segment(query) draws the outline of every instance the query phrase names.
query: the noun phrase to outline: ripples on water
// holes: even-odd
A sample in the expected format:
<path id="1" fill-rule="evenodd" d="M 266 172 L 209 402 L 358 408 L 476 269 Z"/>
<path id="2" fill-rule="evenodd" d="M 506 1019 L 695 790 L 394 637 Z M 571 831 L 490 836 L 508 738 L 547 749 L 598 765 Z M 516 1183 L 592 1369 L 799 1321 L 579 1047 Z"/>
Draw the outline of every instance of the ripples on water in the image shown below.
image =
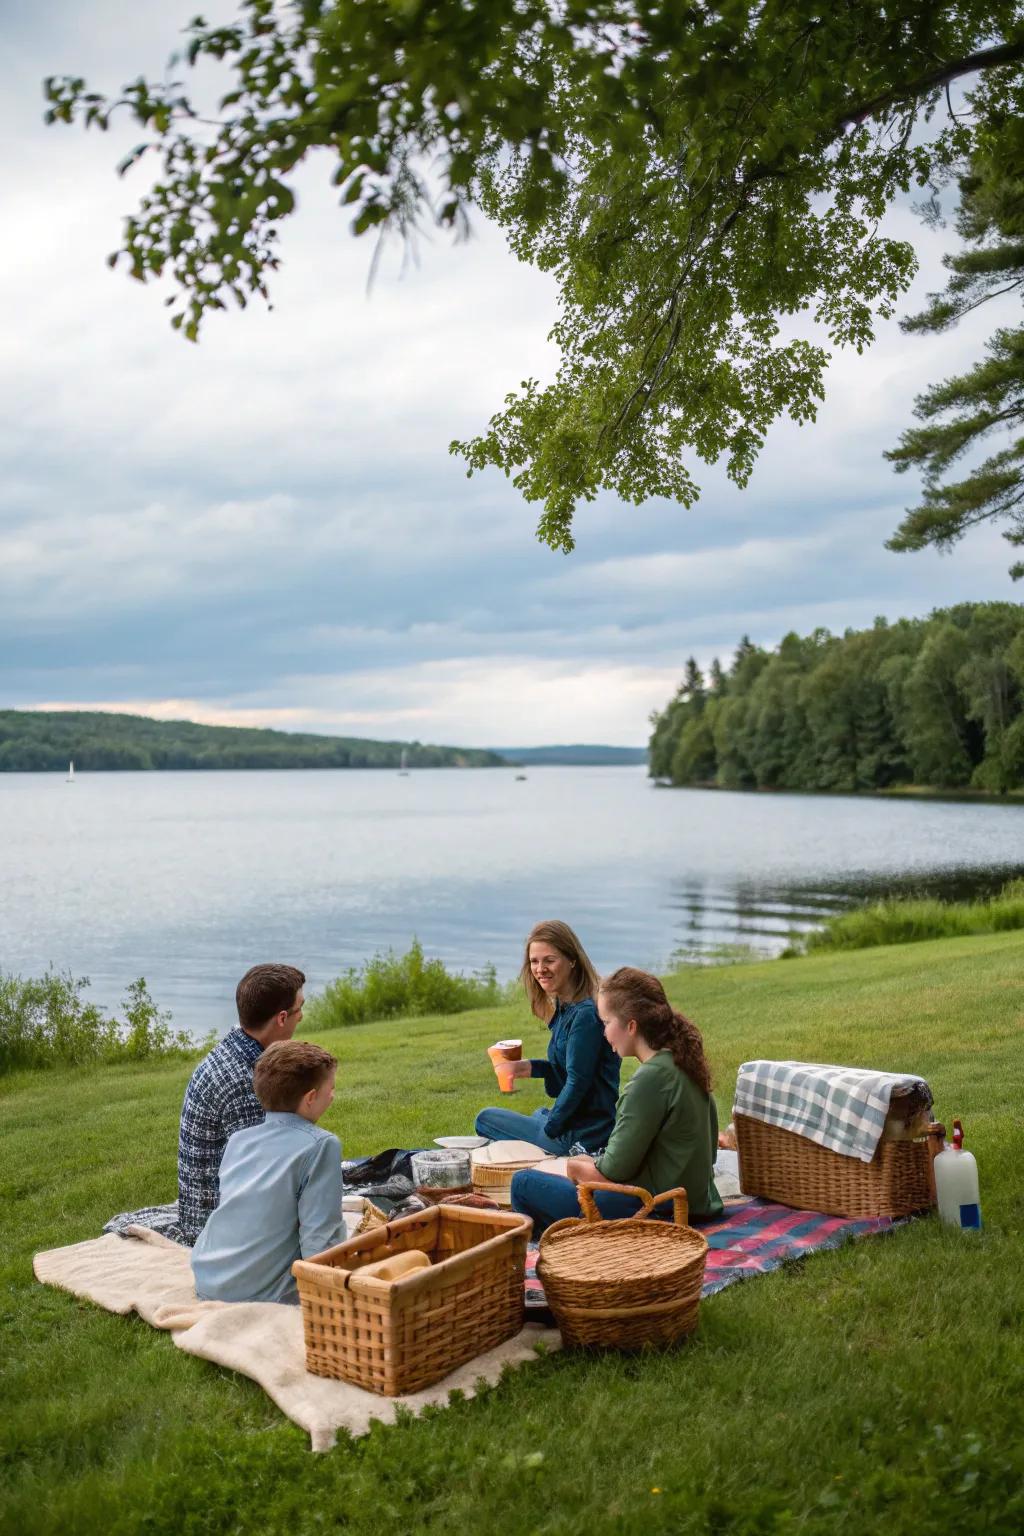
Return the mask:
<path id="1" fill-rule="evenodd" d="M 1024 868 L 1024 806 L 657 790 L 637 768 L 531 768 L 524 783 L 510 771 L 284 772 L 80 775 L 73 786 L 57 775 L 0 775 L 0 968 L 35 975 L 51 962 L 92 978 L 94 999 L 112 1007 L 130 980 L 144 973 L 155 997 L 184 1026 L 201 1031 L 230 1023 L 235 981 L 250 963 L 276 957 L 301 965 L 314 989 L 381 948 L 405 949 L 414 935 L 450 966 L 471 970 L 493 961 L 504 979 L 518 970 L 523 937 L 536 919 L 555 915 L 572 922 L 602 972 L 625 962 L 663 970 L 673 961 L 709 961 L 740 951 L 777 954 L 791 938 L 868 895 L 898 890 L 957 896 L 987 893 Z"/>
<path id="2" fill-rule="evenodd" d="M 791 941 L 821 926 L 824 921 L 868 900 L 894 896 L 926 896 L 949 900 L 972 900 L 996 894 L 1007 881 L 1021 875 L 1018 864 L 989 867 L 965 868 L 902 877 L 865 875 L 845 885 L 839 881 L 829 890 L 817 890 L 788 885 L 700 887 L 681 885 L 673 893 L 669 906 L 678 913 L 680 938 L 669 959 L 677 963 L 712 963 L 741 958 L 759 958 L 780 953 Z"/>

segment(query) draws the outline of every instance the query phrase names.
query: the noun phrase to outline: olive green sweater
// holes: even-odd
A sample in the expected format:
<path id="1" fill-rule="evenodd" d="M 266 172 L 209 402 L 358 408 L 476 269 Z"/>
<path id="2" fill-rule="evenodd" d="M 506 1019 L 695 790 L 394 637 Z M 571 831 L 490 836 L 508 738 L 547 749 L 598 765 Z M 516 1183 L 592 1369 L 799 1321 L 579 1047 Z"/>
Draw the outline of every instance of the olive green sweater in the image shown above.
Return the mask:
<path id="1" fill-rule="evenodd" d="M 595 1160 L 602 1177 L 613 1182 L 634 1184 L 658 1195 L 679 1185 L 686 1188 L 691 1216 L 719 1215 L 724 1209 L 713 1180 L 713 1167 L 717 1153 L 718 1125 L 715 1101 L 677 1067 L 669 1050 L 659 1051 L 639 1067 L 618 1098 L 614 1128 L 605 1151 Z"/>

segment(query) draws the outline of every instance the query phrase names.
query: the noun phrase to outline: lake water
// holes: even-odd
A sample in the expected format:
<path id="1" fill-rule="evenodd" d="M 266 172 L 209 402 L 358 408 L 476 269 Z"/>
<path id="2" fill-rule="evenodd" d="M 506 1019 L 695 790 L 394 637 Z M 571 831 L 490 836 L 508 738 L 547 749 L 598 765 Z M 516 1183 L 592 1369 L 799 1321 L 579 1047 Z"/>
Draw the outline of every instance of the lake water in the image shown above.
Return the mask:
<path id="1" fill-rule="evenodd" d="M 657 789 L 641 767 L 592 768 L 531 768 L 524 783 L 507 770 L 359 771 L 79 774 L 73 785 L 56 775 L 0 774 L 0 969 L 34 976 L 51 963 L 91 978 L 93 998 L 109 1008 L 140 973 L 179 1026 L 202 1032 L 232 1023 L 234 983 L 250 963 L 277 958 L 304 969 L 312 990 L 382 948 L 406 949 L 414 935 L 453 968 L 472 970 L 492 961 L 503 979 L 518 970 L 524 934 L 541 917 L 562 917 L 576 928 L 600 971 L 628 962 L 663 971 L 674 958 L 707 958 L 724 945 L 745 944 L 770 955 L 784 946 L 791 930 L 804 930 L 866 893 L 909 887 L 953 894 L 989 890 L 1024 869 L 1024 806 Z"/>

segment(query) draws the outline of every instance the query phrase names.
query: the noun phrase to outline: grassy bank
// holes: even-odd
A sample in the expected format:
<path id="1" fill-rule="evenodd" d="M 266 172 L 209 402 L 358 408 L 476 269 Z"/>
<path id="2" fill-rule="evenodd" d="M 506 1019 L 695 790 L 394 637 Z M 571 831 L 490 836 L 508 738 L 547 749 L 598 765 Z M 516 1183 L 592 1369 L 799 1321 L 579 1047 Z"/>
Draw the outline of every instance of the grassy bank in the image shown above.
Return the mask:
<path id="1" fill-rule="evenodd" d="M 188 1065 L 167 1063 L 16 1074 L 0 1082 L 0 1191 L 5 1231 L 0 1270 L 7 1305 L 3 1310 L 0 1529 L 12 1533 L 180 1533 L 184 1536 L 489 1531 L 509 1536 L 605 1536 L 611 1533 L 918 1533 L 929 1525 L 1008 1533 L 1024 1525 L 1024 1444 L 1020 1173 L 1024 1137 L 1019 1120 L 1022 938 L 1005 934 L 688 973 L 672 980 L 670 994 L 702 1024 L 715 1067 L 723 1116 L 738 1062 L 752 1055 L 846 1060 L 925 1073 L 944 1117 L 961 1114 L 981 1168 L 985 1232 L 971 1241 L 928 1222 L 735 1288 L 704 1304 L 698 1338 L 679 1352 L 644 1360 L 551 1357 L 516 1373 L 479 1399 L 371 1434 L 319 1458 L 254 1385 L 177 1351 L 168 1337 L 33 1283 L 34 1250 L 93 1236 L 114 1210 L 173 1197 L 176 1123 Z M 482 1047 L 514 1030 L 539 1054 L 544 1034 L 517 1006 L 319 1034 L 341 1060 L 338 1097 L 325 1122 L 352 1155 L 466 1129 L 495 1086 Z M 540 1101 L 536 1084 L 519 1095 L 523 1109 Z"/>
<path id="2" fill-rule="evenodd" d="M 890 898 L 872 902 L 826 920 L 820 929 L 810 932 L 786 952 L 786 956 L 833 950 L 848 950 L 950 937 L 1005 932 L 1024 929 L 1024 880 L 1010 881 L 996 896 L 984 900 L 955 902 L 931 898 Z"/>

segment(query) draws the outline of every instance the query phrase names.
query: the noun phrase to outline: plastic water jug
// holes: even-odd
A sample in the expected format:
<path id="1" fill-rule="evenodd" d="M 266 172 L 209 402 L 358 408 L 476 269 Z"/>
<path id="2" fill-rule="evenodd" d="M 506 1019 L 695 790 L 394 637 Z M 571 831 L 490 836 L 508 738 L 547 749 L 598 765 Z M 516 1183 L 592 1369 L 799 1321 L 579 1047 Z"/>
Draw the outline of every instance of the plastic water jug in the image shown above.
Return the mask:
<path id="1" fill-rule="evenodd" d="M 981 1217 L 977 1164 L 973 1155 L 963 1149 L 963 1129 L 960 1119 L 953 1119 L 953 1142 L 935 1157 L 933 1166 L 939 1215 L 942 1221 L 965 1230 L 981 1230 Z"/>

